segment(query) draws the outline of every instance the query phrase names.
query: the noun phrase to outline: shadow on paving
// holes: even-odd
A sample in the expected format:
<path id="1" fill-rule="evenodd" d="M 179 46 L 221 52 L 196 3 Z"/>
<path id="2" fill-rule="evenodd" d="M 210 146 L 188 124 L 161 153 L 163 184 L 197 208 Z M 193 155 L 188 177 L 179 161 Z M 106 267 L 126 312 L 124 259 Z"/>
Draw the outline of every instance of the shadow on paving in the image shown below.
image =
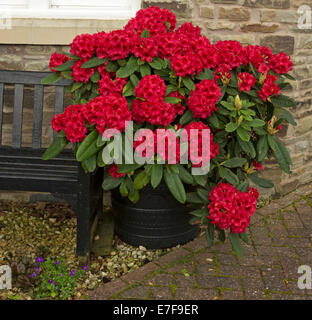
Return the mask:
<path id="1" fill-rule="evenodd" d="M 312 300 L 312 290 L 303 290 L 298 288 L 298 266 L 303 265 L 308 265 L 312 267 L 312 186 L 305 186 L 298 191 L 290 194 L 283 198 L 274 201 L 269 205 L 257 210 L 251 222 L 248 232 L 249 244 L 244 244 L 244 258 L 239 258 L 233 253 L 229 242 L 217 244 L 209 249 L 204 236 L 200 236 L 193 241 L 144 266 L 139 269 L 109 283 L 105 284 L 89 293 L 89 300 L 115 299 L 186 300 L 222 300 L 238 299 L 257 300 L 261 299 L 296 300 Z"/>

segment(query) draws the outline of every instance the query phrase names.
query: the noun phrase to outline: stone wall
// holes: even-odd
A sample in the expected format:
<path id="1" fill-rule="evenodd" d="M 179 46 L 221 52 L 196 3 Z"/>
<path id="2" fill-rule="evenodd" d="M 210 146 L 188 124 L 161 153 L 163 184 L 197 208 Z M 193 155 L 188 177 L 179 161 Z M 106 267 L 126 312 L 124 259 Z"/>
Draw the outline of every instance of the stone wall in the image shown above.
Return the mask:
<path id="1" fill-rule="evenodd" d="M 298 124 L 297 127 L 286 127 L 279 133 L 290 151 L 293 161 L 292 172 L 290 176 L 284 173 L 271 161 L 267 161 L 264 174 L 275 181 L 276 185 L 275 190 L 262 190 L 263 194 L 267 192 L 280 195 L 292 191 L 298 186 L 312 181 L 312 69 L 312 30 L 300 30 L 297 25 L 298 17 L 297 10 L 300 5 L 304 4 L 312 6 L 312 0 L 177 0 L 144 0 L 143 7 L 155 5 L 172 10 L 177 14 L 179 24 L 191 20 L 195 25 L 199 25 L 212 42 L 219 40 L 237 40 L 245 44 L 257 44 L 266 45 L 272 48 L 273 52 L 283 51 L 287 54 L 292 56 L 295 66 L 292 73 L 298 80 L 292 83 L 292 88 L 288 93 L 298 100 L 298 105 L 292 111 Z M 31 45 L 0 44 L 0 69 L 38 71 L 47 71 L 50 54 L 56 51 L 68 50 L 67 46 Z M 43 144 L 47 145 L 52 139 L 52 130 L 50 126 L 50 121 L 53 115 L 53 94 L 47 94 L 44 116 Z M 10 126 L 12 119 L 12 94 L 9 94 L 5 104 L 3 126 L 4 144 L 10 144 L 11 135 Z M 25 108 L 23 123 L 23 145 L 29 145 L 31 141 L 32 111 L 31 91 L 29 88 L 29 108 Z"/>

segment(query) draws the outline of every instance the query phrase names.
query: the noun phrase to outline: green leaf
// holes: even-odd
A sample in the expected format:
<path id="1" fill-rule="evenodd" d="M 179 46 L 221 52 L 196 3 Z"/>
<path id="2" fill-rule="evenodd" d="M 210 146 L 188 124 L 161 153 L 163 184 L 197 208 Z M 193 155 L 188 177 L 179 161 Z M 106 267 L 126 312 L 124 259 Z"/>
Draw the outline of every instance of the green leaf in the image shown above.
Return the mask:
<path id="1" fill-rule="evenodd" d="M 267 135 L 268 145 L 269 143 L 270 148 L 274 151 L 276 151 L 277 147 L 276 139 L 271 135 Z"/>
<path id="2" fill-rule="evenodd" d="M 234 132 L 238 127 L 239 126 L 238 123 L 231 122 L 226 125 L 225 130 L 228 132 Z"/>
<path id="3" fill-rule="evenodd" d="M 154 58 L 152 62 L 149 62 L 149 65 L 154 69 L 159 70 L 163 69 L 163 63 L 157 59 Z"/>
<path id="4" fill-rule="evenodd" d="M 208 202 L 209 198 L 208 200 L 209 194 L 210 192 L 207 190 L 202 188 L 198 188 L 197 191 L 197 193 L 204 203 L 208 203 Z"/>
<path id="5" fill-rule="evenodd" d="M 96 71 L 92 74 L 91 78 L 90 78 L 93 83 L 97 83 L 100 79 L 100 75 L 98 71 Z"/>
<path id="6" fill-rule="evenodd" d="M 141 38 L 150 38 L 150 34 L 148 30 L 149 29 L 144 29 L 141 34 Z"/>
<path id="7" fill-rule="evenodd" d="M 102 65 L 106 62 L 107 62 L 108 59 L 104 58 L 106 59 L 101 59 L 97 57 L 95 57 L 93 58 L 81 65 L 81 68 L 86 68 L 84 69 L 96 67 Z"/>
<path id="8" fill-rule="evenodd" d="M 84 84 L 83 82 L 77 83 L 79 82 L 74 82 L 71 87 L 71 92 L 73 92 L 77 90 L 83 86 Z"/>
<path id="9" fill-rule="evenodd" d="M 292 76 L 289 74 L 283 74 L 284 77 L 290 80 L 295 81 L 297 80 Z"/>
<path id="10" fill-rule="evenodd" d="M 197 184 L 204 187 L 207 183 L 208 176 L 206 175 L 194 175 L 193 177 L 196 183 Z"/>
<path id="11" fill-rule="evenodd" d="M 185 167 L 181 165 L 179 165 L 179 175 L 181 179 L 184 183 L 191 184 L 193 184 L 194 180 L 193 177 Z"/>
<path id="12" fill-rule="evenodd" d="M 116 72 L 119 68 L 119 64 L 113 61 L 108 61 L 108 62 L 105 67 L 105 69 L 109 72 Z"/>
<path id="13" fill-rule="evenodd" d="M 212 115 L 207 118 L 207 119 L 209 123 L 210 124 L 215 128 L 220 129 L 224 127 L 220 125 L 220 122 L 216 114 L 217 113 L 212 113 Z"/>
<path id="14" fill-rule="evenodd" d="M 180 119 L 180 121 L 179 121 L 182 126 L 183 126 L 193 120 L 193 115 L 191 111 L 189 110 L 187 110 L 182 116 Z"/>
<path id="15" fill-rule="evenodd" d="M 120 78 L 124 78 L 128 77 L 136 71 L 138 70 L 139 66 L 137 62 L 137 59 L 133 56 L 131 56 L 128 61 L 127 64 L 119 69 L 116 74 L 116 77 Z"/>
<path id="16" fill-rule="evenodd" d="M 186 77 L 182 78 L 182 81 L 186 88 L 187 88 L 191 91 L 195 90 L 195 85 L 193 81 L 190 77 Z"/>
<path id="17" fill-rule="evenodd" d="M 243 257 L 243 250 L 240 241 L 239 234 L 237 233 L 229 233 L 229 235 L 228 236 L 231 243 L 233 249 L 237 254 L 239 257 Z"/>
<path id="18" fill-rule="evenodd" d="M 151 75 L 151 69 L 149 65 L 148 64 L 144 64 L 139 67 L 140 73 L 142 77 L 142 78 L 147 75 Z"/>
<path id="19" fill-rule="evenodd" d="M 219 165 L 218 170 L 220 177 L 226 180 L 230 183 L 235 186 L 235 185 L 239 184 L 239 180 L 237 176 L 229 169 L 225 167 L 220 166 Z"/>
<path id="20" fill-rule="evenodd" d="M 252 158 L 255 158 L 256 156 L 256 152 L 252 142 L 250 141 L 247 142 L 242 140 L 239 137 L 238 141 L 239 145 L 244 152 L 249 156 Z"/>
<path id="21" fill-rule="evenodd" d="M 292 162 L 288 151 L 284 144 L 277 140 L 276 138 L 276 150 L 274 151 L 274 155 L 278 163 L 282 170 L 289 174 L 291 173 L 290 170 L 290 164 L 292 164 Z"/>
<path id="22" fill-rule="evenodd" d="M 205 69 L 205 70 L 201 72 L 197 77 L 196 75 L 196 79 L 200 80 L 204 80 L 206 79 L 210 80 L 214 79 L 214 76 L 213 71 L 209 69 Z"/>
<path id="23" fill-rule="evenodd" d="M 99 134 L 97 138 L 97 139 L 96 143 L 97 147 L 102 147 L 107 141 L 104 140 L 102 135 Z"/>
<path id="24" fill-rule="evenodd" d="M 248 177 L 252 182 L 259 186 L 263 188 L 270 188 L 274 187 L 274 183 L 272 181 L 268 180 L 258 177 L 258 175 L 255 171 L 255 173 L 249 174 Z"/>
<path id="25" fill-rule="evenodd" d="M 85 171 L 89 172 L 89 173 L 93 172 L 96 168 L 97 160 L 96 154 L 93 154 L 93 156 L 87 158 L 86 160 L 82 161 L 82 163 L 81 164 Z"/>
<path id="26" fill-rule="evenodd" d="M 248 237 L 246 233 L 247 232 L 244 232 L 240 234 L 239 233 L 239 237 L 247 244 L 248 244 Z"/>
<path id="27" fill-rule="evenodd" d="M 176 199 L 178 201 L 181 203 L 185 203 L 186 201 L 186 194 L 183 183 L 182 182 L 178 174 L 172 172 L 167 169 L 166 171 L 165 169 L 164 175 L 165 181 L 168 188 L 172 194 Z"/>
<path id="28" fill-rule="evenodd" d="M 224 243 L 226 239 L 225 231 L 220 229 L 217 231 L 219 232 L 218 239 L 222 242 Z"/>
<path id="29" fill-rule="evenodd" d="M 72 80 L 73 78 L 71 75 L 71 71 L 63 71 L 65 72 L 61 72 L 61 74 L 64 78 L 68 80 Z"/>
<path id="30" fill-rule="evenodd" d="M 257 160 L 261 162 L 262 161 L 264 160 L 267 155 L 269 147 L 268 144 L 267 140 L 267 136 L 261 136 L 257 144 Z"/>
<path id="31" fill-rule="evenodd" d="M 245 163 L 246 165 L 247 160 L 248 159 L 242 158 L 235 157 L 237 158 L 233 158 L 225 161 L 222 165 L 226 167 L 231 168 L 242 167 Z"/>
<path id="32" fill-rule="evenodd" d="M 134 87 L 131 81 L 128 81 L 124 87 L 123 90 L 123 96 L 127 97 L 135 95 L 134 94 Z"/>
<path id="33" fill-rule="evenodd" d="M 124 197 L 128 196 L 129 192 L 127 188 L 127 184 L 125 179 L 123 179 L 121 183 L 119 188 L 120 194 Z"/>
<path id="34" fill-rule="evenodd" d="M 209 247 L 213 246 L 214 242 L 214 228 L 215 228 L 213 224 L 209 223 L 205 232 L 206 240 Z"/>
<path id="35" fill-rule="evenodd" d="M 152 164 L 151 175 L 151 184 L 154 189 L 159 185 L 162 179 L 163 175 L 163 165 L 159 164 L 154 164 L 153 166 Z"/>
<path id="36" fill-rule="evenodd" d="M 118 173 L 129 173 L 136 170 L 142 166 L 144 165 L 142 164 L 118 164 Z"/>
<path id="37" fill-rule="evenodd" d="M 47 148 L 42 157 L 43 160 L 49 160 L 54 158 L 63 151 L 69 142 L 65 137 L 61 135 L 62 136 L 57 136 L 49 147 Z"/>
<path id="38" fill-rule="evenodd" d="M 284 95 L 281 94 L 276 97 L 275 96 L 270 98 L 271 101 L 274 106 L 281 107 L 294 107 L 296 106 L 296 102 L 295 100 Z"/>
<path id="39" fill-rule="evenodd" d="M 100 167 L 104 167 L 106 165 L 103 160 L 102 154 L 101 150 L 99 153 L 98 151 L 97 158 L 97 165 Z"/>
<path id="40" fill-rule="evenodd" d="M 248 142 L 250 140 L 250 136 L 248 132 L 249 131 L 247 131 L 244 129 L 240 127 L 237 129 L 237 133 L 238 135 L 241 139 L 242 140 Z"/>
<path id="41" fill-rule="evenodd" d="M 55 83 L 59 81 L 63 77 L 59 74 L 61 73 L 53 73 L 49 75 L 41 80 L 41 84 L 45 85 Z"/>
<path id="42" fill-rule="evenodd" d="M 102 188 L 106 191 L 108 191 L 117 188 L 121 183 L 123 179 L 122 177 L 113 179 L 115 178 L 111 177 L 113 176 L 108 175 L 107 177 L 104 177 L 103 184 L 102 183 Z"/>
<path id="43" fill-rule="evenodd" d="M 82 141 L 77 150 L 76 157 L 77 161 L 81 162 L 87 159 L 97 152 L 98 150 L 98 148 L 96 144 L 98 136 L 99 135 L 97 130 L 94 130 L 90 133 L 89 133 L 87 137 Z"/>
<path id="44" fill-rule="evenodd" d="M 170 97 L 168 96 L 164 98 L 164 101 L 168 103 L 175 104 L 182 102 L 180 101 L 182 100 L 176 97 Z"/>
<path id="45" fill-rule="evenodd" d="M 285 119 L 286 121 L 294 126 L 298 125 L 297 124 L 294 119 L 292 114 L 286 109 L 278 107 L 275 107 L 274 112 L 275 115 L 279 118 Z"/>
<path id="46" fill-rule="evenodd" d="M 134 87 L 136 87 L 137 86 L 139 82 L 139 78 L 134 74 L 133 74 L 130 76 L 130 80 Z"/>
<path id="47" fill-rule="evenodd" d="M 145 171 L 141 171 L 141 172 L 137 174 L 134 180 L 134 181 L 133 185 L 135 189 L 140 190 L 144 188 L 149 182 L 150 181 L 149 177 Z"/>
<path id="48" fill-rule="evenodd" d="M 128 195 L 129 200 L 133 203 L 135 203 L 139 201 L 139 192 L 138 190 L 133 188 L 134 189 L 131 189 Z"/>
<path id="49" fill-rule="evenodd" d="M 247 192 L 250 184 L 249 184 L 248 180 L 244 180 L 246 181 L 241 182 L 237 187 L 238 190 L 242 192 Z"/>
<path id="50" fill-rule="evenodd" d="M 187 193 L 186 198 L 186 202 L 194 204 L 202 204 L 203 202 L 203 201 L 196 192 L 189 192 L 191 193 Z"/>
<path id="51" fill-rule="evenodd" d="M 61 65 L 54 68 L 57 71 L 68 71 L 72 69 L 71 67 L 78 61 L 72 60 L 70 60 Z"/>
<path id="52" fill-rule="evenodd" d="M 261 127 L 265 125 L 265 121 L 264 121 L 260 119 L 253 119 L 253 120 L 248 122 L 247 124 L 252 127 Z"/>

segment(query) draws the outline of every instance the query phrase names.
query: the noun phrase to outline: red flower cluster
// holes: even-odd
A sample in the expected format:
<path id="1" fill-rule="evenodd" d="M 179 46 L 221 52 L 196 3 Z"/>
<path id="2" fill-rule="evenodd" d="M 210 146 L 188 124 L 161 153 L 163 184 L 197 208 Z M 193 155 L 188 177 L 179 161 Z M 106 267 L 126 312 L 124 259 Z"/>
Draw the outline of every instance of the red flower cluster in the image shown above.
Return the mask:
<path id="1" fill-rule="evenodd" d="M 96 51 L 96 47 L 97 43 L 96 42 L 96 38 L 94 35 L 86 34 L 82 34 L 77 36 L 76 36 L 72 43 L 70 45 L 70 53 L 83 59 L 89 59 L 94 55 Z"/>
<path id="2" fill-rule="evenodd" d="M 64 113 L 56 115 L 52 120 L 51 124 L 53 129 L 58 132 L 64 130 L 67 139 L 72 143 L 79 142 L 83 141 L 86 136 L 87 130 L 85 124 L 85 120 L 84 116 L 83 111 L 86 106 L 79 104 L 77 105 L 71 105 L 66 108 Z"/>
<path id="3" fill-rule="evenodd" d="M 191 91 L 189 100 L 188 101 L 189 108 L 193 113 L 194 117 L 199 118 L 206 118 L 212 114 L 217 109 L 216 104 L 222 95 L 221 89 L 214 80 L 203 80 L 196 85 L 194 91 Z"/>
<path id="4" fill-rule="evenodd" d="M 247 192 L 241 192 L 239 191 L 229 183 L 219 183 L 219 185 L 213 188 L 209 196 L 210 203 L 208 206 L 210 213 L 208 217 L 212 223 L 216 225 L 221 229 L 229 229 L 230 227 L 232 233 L 243 233 L 250 224 L 250 217 L 254 214 L 259 193 L 256 189 L 250 187 Z"/>
<path id="5" fill-rule="evenodd" d="M 181 115 L 183 114 L 186 108 L 180 103 L 176 103 L 178 104 L 174 104 L 174 106 L 176 114 Z M 185 100 L 185 97 L 180 94 L 179 91 L 173 91 L 175 92 L 171 92 L 168 96 L 170 97 L 174 97 L 178 98 L 182 100 Z"/>
<path id="6" fill-rule="evenodd" d="M 136 57 L 140 57 L 142 61 L 152 62 L 154 56 L 155 57 L 156 57 L 158 53 L 158 48 L 153 39 L 149 38 L 137 38 L 133 50 L 133 52 Z"/>
<path id="7" fill-rule="evenodd" d="M 116 93 L 121 95 L 124 87 L 127 82 L 127 79 L 123 78 L 118 78 L 112 79 L 112 78 L 108 72 L 106 72 L 98 82 L 99 86 L 98 90 L 101 95 L 110 95 Z"/>
<path id="8" fill-rule="evenodd" d="M 106 129 L 115 129 L 121 132 L 125 131 L 125 121 L 131 121 L 131 114 L 128 108 L 128 104 L 127 100 L 123 96 L 116 94 L 112 94 L 110 95 L 100 96 L 95 98 L 86 104 L 84 111 L 84 115 L 86 119 L 89 123 L 91 125 L 95 124 L 97 129 L 101 135 L 104 133 Z"/>
<path id="9" fill-rule="evenodd" d="M 118 165 L 116 164 L 112 164 L 109 169 L 108 172 L 113 178 L 115 180 L 117 178 L 123 177 L 127 175 L 124 173 L 119 173 L 118 170 Z"/>
<path id="10" fill-rule="evenodd" d="M 176 115 L 176 111 L 174 105 L 164 102 L 166 91 L 166 86 L 164 81 L 157 75 L 147 75 L 139 81 L 139 83 L 135 89 L 135 96 L 140 99 L 135 99 L 132 103 L 132 112 L 133 118 L 136 122 L 141 123 L 146 121 L 152 124 L 162 126 L 168 126 L 174 119 Z"/>
<path id="11" fill-rule="evenodd" d="M 240 91 L 250 91 L 251 87 L 253 87 L 254 86 L 256 82 L 256 78 L 252 75 L 247 72 L 243 72 L 238 74 L 238 86 Z"/>
<path id="12" fill-rule="evenodd" d="M 252 166 L 253 164 L 254 169 L 258 171 L 259 170 L 263 170 L 263 167 L 261 163 L 255 160 L 254 159 Z"/>
<path id="13" fill-rule="evenodd" d="M 55 52 L 51 56 L 49 64 L 49 67 L 52 72 L 56 72 L 55 68 L 65 63 L 71 59 L 64 54 L 60 54 Z"/>
<path id="14" fill-rule="evenodd" d="M 202 148 L 203 150 L 203 138 L 202 133 L 204 128 L 209 130 L 211 129 L 209 127 L 200 121 L 198 122 L 192 122 L 184 127 L 188 135 L 188 154 L 189 160 L 193 163 L 193 167 L 200 167 L 204 165 L 208 164 L 211 159 L 215 158 L 219 151 L 219 147 L 213 140 L 213 135 L 210 130 L 210 155 L 208 159 L 202 159 L 203 155 Z M 191 135 L 191 130 L 195 129 L 199 130 L 198 131 L 198 138 L 196 142 L 194 138 L 195 136 Z M 192 146 L 196 145 L 199 147 L 194 150 Z M 182 137 L 182 141 L 186 141 Z"/>
<path id="15" fill-rule="evenodd" d="M 99 58 L 109 58 L 112 60 L 124 59 L 130 54 L 133 47 L 133 41 L 134 33 L 132 35 L 124 30 L 115 30 L 109 33 L 102 33 L 98 38 L 98 44 L 97 48 L 96 53 Z"/>
<path id="16" fill-rule="evenodd" d="M 279 74 L 285 74 L 292 70 L 293 64 L 289 57 L 283 52 L 282 52 L 278 54 L 274 54 L 270 59 L 268 65 L 268 67 L 276 73 Z"/>
<path id="17" fill-rule="evenodd" d="M 172 32 L 176 26 L 176 18 L 173 13 L 166 9 L 162 9 L 153 6 L 143 10 L 139 10 L 136 14 L 135 18 L 132 18 L 125 27 L 124 29 L 133 33 L 137 33 L 139 36 L 146 28 L 152 36 L 167 33 L 168 31 Z"/>
<path id="18" fill-rule="evenodd" d="M 267 75 L 263 85 L 262 89 L 258 91 L 258 94 L 260 98 L 264 101 L 266 101 L 268 97 L 279 94 L 280 93 L 280 89 L 276 83 L 274 82 L 278 80 L 278 79 L 276 76 L 272 75 Z"/>
<path id="19" fill-rule="evenodd" d="M 75 82 L 82 82 L 87 83 L 93 74 L 95 70 L 94 68 L 81 68 L 81 65 L 85 63 L 88 60 L 80 59 L 82 60 L 78 60 L 72 67 L 72 70 L 71 75 L 73 78 Z"/>

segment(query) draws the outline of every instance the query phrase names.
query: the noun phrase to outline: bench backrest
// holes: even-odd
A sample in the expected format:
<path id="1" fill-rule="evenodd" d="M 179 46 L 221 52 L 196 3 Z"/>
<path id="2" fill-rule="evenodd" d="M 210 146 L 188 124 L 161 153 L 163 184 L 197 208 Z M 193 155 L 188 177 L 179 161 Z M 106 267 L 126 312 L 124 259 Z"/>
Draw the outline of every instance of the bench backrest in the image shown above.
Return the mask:
<path id="1" fill-rule="evenodd" d="M 42 125 L 43 112 L 44 90 L 44 85 L 41 84 L 41 80 L 51 73 L 43 72 L 13 71 L 8 71 L 0 70 L 0 147 L 2 144 L 2 130 L 4 99 L 4 85 L 7 84 L 14 85 L 13 123 L 12 134 L 12 148 L 20 148 L 22 139 L 22 122 L 24 99 L 24 85 L 30 85 L 34 87 L 33 125 L 32 132 L 32 149 L 41 149 Z M 64 87 L 69 85 L 72 81 L 63 79 L 52 85 L 55 86 L 55 97 L 54 110 L 55 114 L 63 113 L 64 107 Z"/>

